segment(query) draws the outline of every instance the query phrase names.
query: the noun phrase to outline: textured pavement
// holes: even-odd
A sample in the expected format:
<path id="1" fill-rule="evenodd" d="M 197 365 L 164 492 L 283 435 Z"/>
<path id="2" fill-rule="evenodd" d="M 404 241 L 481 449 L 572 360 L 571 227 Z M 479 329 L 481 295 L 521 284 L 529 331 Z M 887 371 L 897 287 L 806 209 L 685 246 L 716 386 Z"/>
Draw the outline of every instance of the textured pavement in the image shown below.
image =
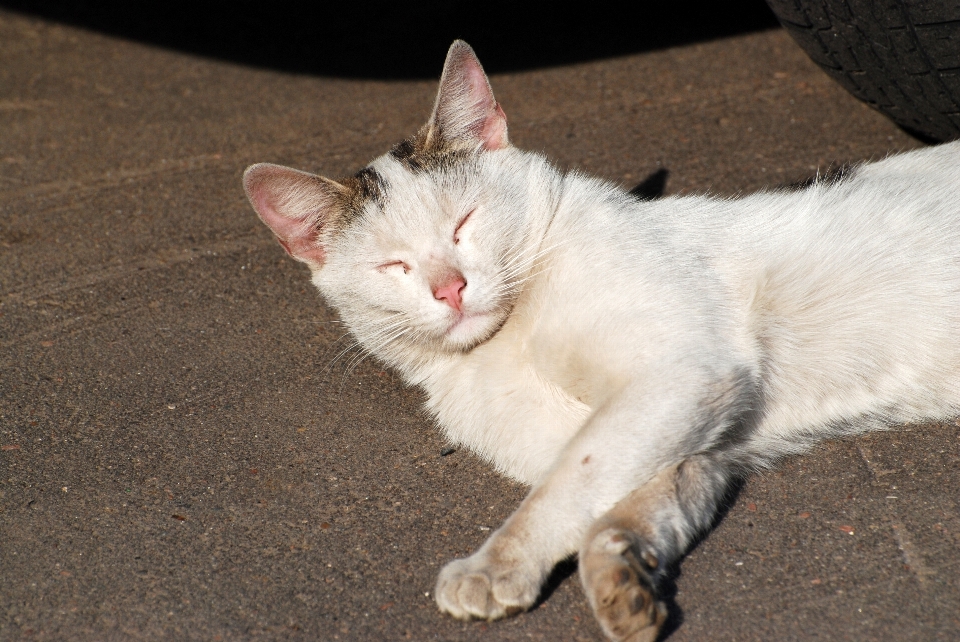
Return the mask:
<path id="1" fill-rule="evenodd" d="M 637 29 L 654 35 L 633 48 L 621 35 L 606 48 L 520 47 L 521 63 L 511 65 L 509 40 L 473 38 L 466 31 L 416 45 L 394 65 L 347 54 L 297 65 L 296 47 L 272 56 L 224 36 L 225 47 L 164 40 L 161 29 L 124 31 L 81 12 L 32 17 L 0 1 L 0 640 L 602 640 L 570 565 L 560 568 L 546 597 L 532 612 L 498 623 L 460 623 L 437 613 L 431 593 L 440 566 L 454 557 L 472 552 L 523 498 L 524 492 L 464 451 L 440 454 L 446 446 L 420 407 L 423 398 L 371 360 L 361 359 L 310 285 L 304 268 L 286 257 L 247 204 L 240 186 L 241 171 L 251 162 L 271 161 L 335 176 L 351 173 L 418 127 L 428 115 L 447 43 L 464 34 L 482 59 L 490 48 L 493 88 L 509 117 L 513 143 L 631 187 L 649 177 L 666 175 L 666 192 L 711 192 L 725 195 L 806 179 L 828 164 L 880 157 L 921 144 L 847 95 L 804 57 L 759 5 L 747 6 L 743 26 L 720 24 L 712 31 L 708 14 L 691 33 L 669 23 Z M 666 640 L 960 640 L 960 425 L 916 426 L 827 444 L 750 479 L 717 527 L 682 561 Z"/>

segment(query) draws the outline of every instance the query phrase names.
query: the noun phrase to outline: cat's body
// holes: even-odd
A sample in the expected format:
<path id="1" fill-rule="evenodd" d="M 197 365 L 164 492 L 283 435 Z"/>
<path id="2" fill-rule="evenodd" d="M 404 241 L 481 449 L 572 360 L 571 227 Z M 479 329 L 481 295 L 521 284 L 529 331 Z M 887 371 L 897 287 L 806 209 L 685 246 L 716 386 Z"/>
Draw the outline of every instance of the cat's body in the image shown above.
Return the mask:
<path id="1" fill-rule="evenodd" d="M 733 412 L 732 421 L 748 421 L 736 435 L 744 463 L 767 461 L 835 433 L 960 414 L 960 194 L 943 193 L 946 185 L 960 190 L 960 147 L 951 145 L 900 156 L 855 170 L 842 183 L 815 185 L 800 192 L 768 192 L 734 200 L 693 196 L 638 203 L 618 188 L 575 174 L 558 175 L 537 157 L 523 159 L 547 175 L 536 182 L 550 184 L 560 196 L 544 208 L 544 233 L 530 238 L 531 254 L 544 250 L 509 319 L 497 334 L 469 352 L 438 357 L 421 367 L 393 364 L 428 392 L 428 404 L 451 439 L 481 454 L 508 475 L 531 484 L 540 480 L 587 417 L 618 389 L 635 384 L 646 390 L 665 382 L 703 395 L 713 388 Z M 697 421 L 696 450 L 709 450 L 733 425 L 716 422 L 716 408 L 702 408 L 708 413 Z M 636 443 L 633 447 L 655 449 L 665 463 L 685 453 L 664 451 L 667 436 L 655 429 L 654 444 Z"/>
<path id="2" fill-rule="evenodd" d="M 518 150 L 507 143 L 506 122 L 469 47 L 456 42 L 448 58 L 433 118 L 423 130 L 342 184 L 271 165 L 253 166 L 244 179 L 252 203 L 291 254 L 312 266 L 314 282 L 365 347 L 426 391 L 429 406 L 450 439 L 475 451 L 506 474 L 533 485 L 531 495 L 475 555 L 445 567 L 436 588 L 440 607 L 458 617 L 495 618 L 533 605 L 543 580 L 557 561 L 579 550 L 581 574 L 588 597 L 608 635 L 615 639 L 652 640 L 666 614 L 655 593 L 659 574 L 712 519 L 731 478 L 832 435 L 960 415 L 960 144 L 918 151 L 857 168 L 840 181 L 731 199 L 690 196 L 642 203 L 618 187 L 554 168 L 540 156 Z"/>

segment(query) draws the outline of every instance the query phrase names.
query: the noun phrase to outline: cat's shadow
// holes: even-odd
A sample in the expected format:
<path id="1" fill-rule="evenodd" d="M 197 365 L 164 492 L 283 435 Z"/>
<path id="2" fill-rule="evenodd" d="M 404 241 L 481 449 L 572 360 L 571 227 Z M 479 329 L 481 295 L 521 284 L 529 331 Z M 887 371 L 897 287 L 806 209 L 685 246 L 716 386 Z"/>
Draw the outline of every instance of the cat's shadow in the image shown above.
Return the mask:
<path id="1" fill-rule="evenodd" d="M 728 489 L 724 501 L 720 503 L 710 527 L 698 536 L 688 549 L 684 555 L 668 568 L 660 585 L 661 595 L 668 607 L 668 617 L 661 630 L 656 642 L 662 642 L 668 639 L 683 623 L 684 619 L 682 610 L 676 601 L 677 583 L 682 574 L 681 566 L 685 559 L 691 555 L 721 523 L 737 502 L 746 482 L 745 477 L 733 481 Z"/>
<path id="2" fill-rule="evenodd" d="M 654 200 L 662 197 L 665 192 L 667 180 L 669 176 L 669 170 L 662 168 L 650 174 L 650 175 L 631 189 L 629 194 L 642 201 Z"/>
<path id="3" fill-rule="evenodd" d="M 604 59 L 779 27 L 776 17 L 763 0 L 739 0 L 730 4 L 706 0 L 680 0 L 676 2 L 596 3 L 573 10 L 562 10 L 553 3 L 489 0 L 481 5 L 430 0 L 413 3 L 378 0 L 328 3 L 305 0 L 276 0 L 266 3 L 249 0 L 170 0 L 154 3 L 119 0 L 62 0 L 42 2 L 35 0 L 0 0 L 3 8 L 182 51 L 262 67 L 323 76 L 392 79 L 437 77 L 444 54 L 454 38 L 464 39 L 477 49 L 488 72 L 496 73 L 534 69 Z"/>
<path id="4" fill-rule="evenodd" d="M 683 611 L 676 601 L 677 583 L 683 573 L 681 567 L 684 560 L 692 554 L 719 525 L 736 503 L 745 484 L 745 478 L 733 482 L 727 492 L 726 498 L 720 505 L 711 526 L 696 539 L 683 556 L 667 568 L 659 584 L 660 596 L 667 606 L 668 616 L 657 638 L 657 642 L 664 642 L 681 627 L 684 621 Z M 530 609 L 535 609 L 548 600 L 563 582 L 578 572 L 578 563 L 575 555 L 557 564 L 546 581 L 536 602 Z"/>

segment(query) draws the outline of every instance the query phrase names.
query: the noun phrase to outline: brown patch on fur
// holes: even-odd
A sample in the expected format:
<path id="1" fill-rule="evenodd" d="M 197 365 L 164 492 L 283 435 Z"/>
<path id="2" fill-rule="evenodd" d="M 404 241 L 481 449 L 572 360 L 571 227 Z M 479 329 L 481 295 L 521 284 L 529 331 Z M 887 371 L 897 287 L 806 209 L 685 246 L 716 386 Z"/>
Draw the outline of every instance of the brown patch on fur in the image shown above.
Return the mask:
<path id="1" fill-rule="evenodd" d="M 381 175 L 371 167 L 365 167 L 350 177 L 337 180 L 346 190 L 337 195 L 340 197 L 339 209 L 340 214 L 337 219 L 337 228 L 343 229 L 361 213 L 368 202 L 372 201 L 382 208 L 385 202 L 387 185 Z"/>
<path id="2" fill-rule="evenodd" d="M 649 570 L 656 570 L 659 565 L 659 561 L 655 554 L 648 550 L 643 552 L 641 557 L 643 561 L 647 566 Z"/>
<path id="3" fill-rule="evenodd" d="M 657 541 L 657 531 L 651 518 L 666 505 L 676 501 L 678 491 L 677 486 L 678 464 L 663 470 L 638 489 L 633 491 L 592 524 L 585 541 L 589 541 L 599 533 L 610 528 L 623 529 L 634 533 L 651 543 Z"/>
<path id="4" fill-rule="evenodd" d="M 619 642 L 653 642 L 658 636 L 667 616 L 667 607 L 659 597 L 654 577 L 639 556 L 645 547 L 644 541 L 635 534 L 622 530 L 615 533 L 605 530 L 590 535 L 580 555 L 580 573 L 584 588 L 598 621 L 609 639 Z M 613 552 L 607 544 L 616 541 L 628 541 L 629 545 L 619 552 Z"/>
<path id="5" fill-rule="evenodd" d="M 425 172 L 451 165 L 463 158 L 470 152 L 463 147 L 455 145 L 445 138 L 437 125 L 433 124 L 427 124 L 414 137 L 406 139 L 393 147 L 389 152 L 391 156 L 400 162 L 412 172 L 417 173 Z"/>
<path id="6" fill-rule="evenodd" d="M 338 181 L 351 191 L 346 205 L 352 209 L 361 210 L 367 201 L 372 200 L 380 206 L 384 205 L 386 185 L 380 174 L 370 167 L 364 167 L 353 176 Z"/>

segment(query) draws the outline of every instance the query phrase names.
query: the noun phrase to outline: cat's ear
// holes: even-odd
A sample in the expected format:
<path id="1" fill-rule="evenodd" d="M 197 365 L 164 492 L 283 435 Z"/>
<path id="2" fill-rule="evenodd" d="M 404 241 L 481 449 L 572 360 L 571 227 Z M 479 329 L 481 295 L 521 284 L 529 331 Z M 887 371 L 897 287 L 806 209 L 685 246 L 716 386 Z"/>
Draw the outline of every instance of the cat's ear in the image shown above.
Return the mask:
<path id="1" fill-rule="evenodd" d="M 243 184 L 247 197 L 262 220 L 274 233 L 280 243 L 291 256 L 315 268 L 321 267 L 325 260 L 325 251 L 322 242 L 323 231 L 338 218 L 348 188 L 334 181 L 312 174 L 277 165 L 263 163 L 250 166 L 244 173 Z"/>
<path id="2" fill-rule="evenodd" d="M 448 140 L 471 144 L 479 144 L 487 150 L 500 149 L 508 145 L 506 116 L 495 99 L 487 77 L 472 48 L 465 42 L 458 40 L 451 45 L 447 55 L 432 116 L 428 124 L 430 135 L 437 135 Z"/>

